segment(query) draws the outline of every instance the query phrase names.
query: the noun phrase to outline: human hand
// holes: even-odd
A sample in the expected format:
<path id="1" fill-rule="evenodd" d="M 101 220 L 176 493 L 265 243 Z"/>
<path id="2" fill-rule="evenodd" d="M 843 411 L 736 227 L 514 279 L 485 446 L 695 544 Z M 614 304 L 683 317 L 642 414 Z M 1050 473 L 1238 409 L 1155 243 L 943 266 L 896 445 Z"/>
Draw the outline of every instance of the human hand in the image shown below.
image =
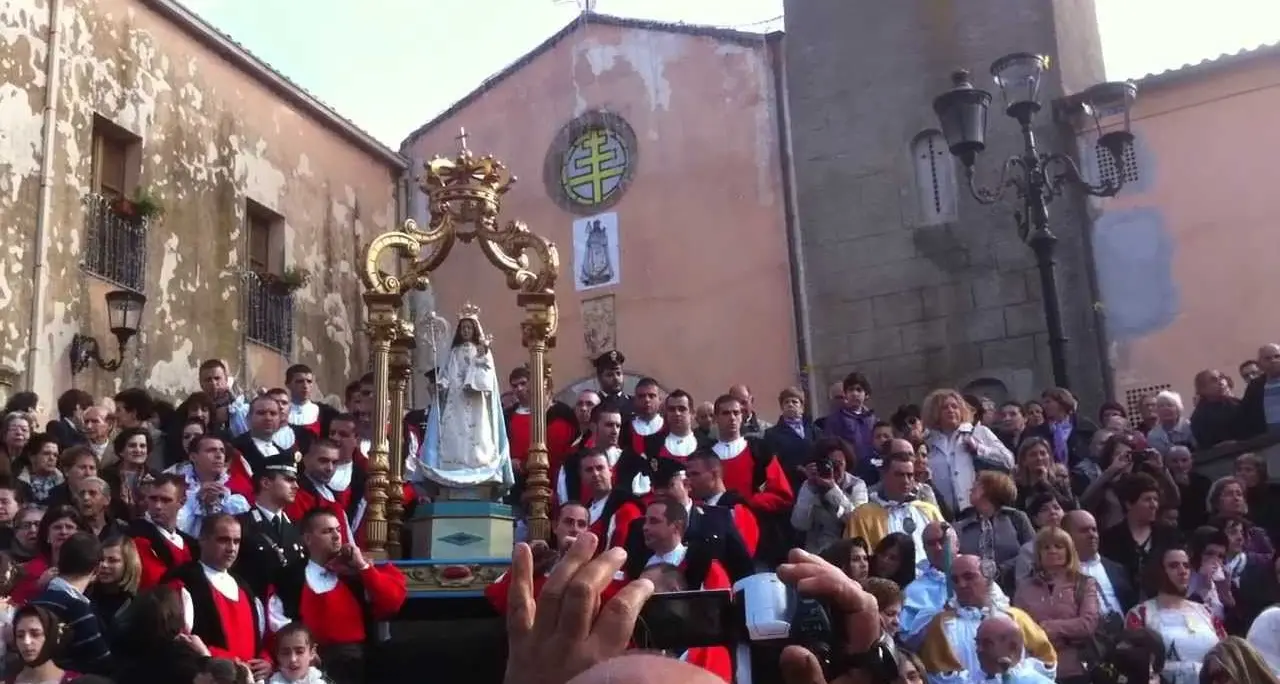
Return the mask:
<path id="1" fill-rule="evenodd" d="M 550 547 L 545 541 L 539 540 L 534 540 L 529 544 L 533 558 L 535 576 L 545 576 L 552 570 L 559 557 L 558 552 Z"/>
<path id="2" fill-rule="evenodd" d="M 52 567 L 47 569 L 41 574 L 37 580 L 37 586 L 42 589 L 46 588 L 53 578 L 57 577 L 59 574 L 57 567 Z"/>
<path id="3" fill-rule="evenodd" d="M 365 558 L 360 548 L 356 544 L 351 544 L 346 547 L 343 554 L 349 569 L 355 572 L 361 572 L 369 567 L 369 563 Z"/>
<path id="4" fill-rule="evenodd" d="M 269 661 L 262 659 L 253 659 L 246 663 L 242 662 L 238 664 L 247 668 L 251 676 L 249 681 L 264 681 L 268 679 L 273 672 L 273 666 Z"/>
<path id="5" fill-rule="evenodd" d="M 1106 470 L 1106 473 L 1112 476 L 1128 472 L 1132 469 L 1133 462 L 1131 453 L 1126 451 L 1116 456 Z"/>
<path id="6" fill-rule="evenodd" d="M 615 547 L 592 559 L 599 540 L 588 531 L 577 538 L 562 561 L 552 572 L 536 601 L 533 595 L 534 562 L 532 550 L 528 544 L 517 544 L 513 553 L 509 607 L 506 619 L 510 645 L 504 684 L 563 684 L 594 665 L 626 652 L 641 608 L 655 590 L 652 582 L 644 578 L 630 582 L 602 607 L 600 595 L 626 560 L 626 551 Z"/>
<path id="7" fill-rule="evenodd" d="M 845 644 L 832 646 L 847 654 L 860 654 L 869 651 L 878 644 L 881 636 L 881 627 L 877 601 L 840 569 L 817 556 L 798 549 L 792 549 L 787 562 L 778 567 L 777 575 L 785 583 L 795 587 L 800 595 L 822 600 L 831 612 L 831 619 L 842 621 Z M 781 662 L 786 684 L 828 684 L 817 656 L 804 647 L 793 645 L 784 649 Z M 829 684 L 853 684 L 864 681 L 865 672 L 852 671 L 833 678 Z"/>
<path id="8" fill-rule="evenodd" d="M 210 657 L 211 654 L 207 646 L 200 637 L 192 634 L 184 633 L 180 633 L 176 638 L 176 640 L 187 645 L 200 656 L 206 657 Z"/>

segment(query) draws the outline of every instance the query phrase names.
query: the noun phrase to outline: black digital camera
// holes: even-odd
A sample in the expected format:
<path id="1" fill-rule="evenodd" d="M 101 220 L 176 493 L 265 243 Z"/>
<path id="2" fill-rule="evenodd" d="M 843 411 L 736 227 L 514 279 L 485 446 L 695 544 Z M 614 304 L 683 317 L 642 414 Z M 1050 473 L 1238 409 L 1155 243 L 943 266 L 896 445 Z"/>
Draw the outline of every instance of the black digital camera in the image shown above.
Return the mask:
<path id="1" fill-rule="evenodd" d="M 727 647 L 734 659 L 735 683 L 781 682 L 780 661 L 782 649 L 796 644 L 807 649 L 817 657 L 828 679 L 833 679 L 851 668 L 864 666 L 841 657 L 839 646 L 845 642 L 842 627 L 822 601 L 800 596 L 773 573 L 759 573 L 740 580 L 732 590 L 689 591 L 654 594 L 641 610 L 634 637 L 636 648 L 661 650 L 678 655 L 691 648 L 717 646 Z M 885 672 L 880 661 L 871 665 L 876 671 L 872 680 L 890 682 L 897 677 L 891 656 L 887 661 L 893 672 Z"/>
<path id="2" fill-rule="evenodd" d="M 822 478 L 829 479 L 834 478 L 834 463 L 831 459 L 823 457 L 815 462 L 815 467 L 817 475 Z"/>

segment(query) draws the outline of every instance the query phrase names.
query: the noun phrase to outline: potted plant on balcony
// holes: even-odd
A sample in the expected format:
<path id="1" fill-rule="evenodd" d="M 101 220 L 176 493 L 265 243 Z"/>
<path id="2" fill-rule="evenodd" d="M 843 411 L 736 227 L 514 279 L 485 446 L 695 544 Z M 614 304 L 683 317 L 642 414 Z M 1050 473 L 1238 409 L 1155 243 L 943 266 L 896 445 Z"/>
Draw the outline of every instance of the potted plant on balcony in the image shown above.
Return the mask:
<path id="1" fill-rule="evenodd" d="M 282 295 L 288 295 L 308 285 L 312 277 L 311 271 L 302 267 L 293 266 L 286 268 L 280 275 L 270 274 L 259 274 L 271 292 Z"/>
<path id="2" fill-rule="evenodd" d="M 156 197 L 146 190 L 140 188 L 133 198 L 120 197 L 112 204 L 112 208 L 119 216 L 135 221 L 142 221 L 157 217 L 163 214 L 163 208 Z"/>

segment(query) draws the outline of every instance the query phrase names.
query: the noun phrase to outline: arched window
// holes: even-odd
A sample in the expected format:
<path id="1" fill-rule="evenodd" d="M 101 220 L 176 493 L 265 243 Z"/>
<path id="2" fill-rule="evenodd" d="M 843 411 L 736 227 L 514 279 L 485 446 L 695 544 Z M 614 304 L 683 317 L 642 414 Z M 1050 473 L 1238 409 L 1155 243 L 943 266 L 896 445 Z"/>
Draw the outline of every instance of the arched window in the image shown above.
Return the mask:
<path id="1" fill-rule="evenodd" d="M 956 220 L 957 215 L 956 186 L 953 163 L 943 134 L 936 130 L 925 130 L 913 139 L 910 147 L 914 170 L 920 225 L 936 225 Z"/>

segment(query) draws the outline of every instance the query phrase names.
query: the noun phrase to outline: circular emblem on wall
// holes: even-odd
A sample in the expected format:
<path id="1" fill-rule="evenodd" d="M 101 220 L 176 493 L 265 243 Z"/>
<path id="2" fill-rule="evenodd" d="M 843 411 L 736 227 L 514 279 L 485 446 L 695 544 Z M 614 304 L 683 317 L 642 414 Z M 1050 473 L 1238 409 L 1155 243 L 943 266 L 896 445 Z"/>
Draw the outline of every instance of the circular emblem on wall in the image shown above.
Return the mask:
<path id="1" fill-rule="evenodd" d="M 591 215 L 609 209 L 621 199 L 632 177 L 637 161 L 637 146 L 634 131 L 624 119 L 610 112 L 598 111 L 587 113 L 565 125 L 556 136 L 548 153 L 544 168 L 544 182 L 551 197 L 562 208 L 579 215 Z"/>

